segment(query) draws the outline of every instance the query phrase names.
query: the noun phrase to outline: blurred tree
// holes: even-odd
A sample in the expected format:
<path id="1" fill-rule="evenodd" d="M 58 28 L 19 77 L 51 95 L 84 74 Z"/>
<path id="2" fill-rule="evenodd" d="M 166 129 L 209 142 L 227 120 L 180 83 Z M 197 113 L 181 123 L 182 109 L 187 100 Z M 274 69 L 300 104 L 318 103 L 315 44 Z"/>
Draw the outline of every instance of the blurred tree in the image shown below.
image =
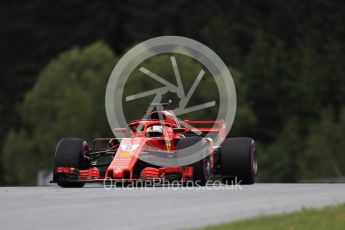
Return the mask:
<path id="1" fill-rule="evenodd" d="M 175 85 L 177 85 L 170 57 L 175 56 L 184 90 L 184 93 L 187 94 L 193 83 L 202 69 L 206 72 L 195 90 L 187 105 L 187 108 L 212 101 L 216 101 L 216 106 L 186 114 L 177 117 L 181 119 L 215 119 L 217 115 L 219 103 L 217 103 L 219 98 L 218 89 L 212 75 L 199 63 L 192 58 L 181 54 L 165 54 L 161 55 L 158 55 L 145 61 L 135 69 L 129 78 L 125 86 L 123 101 L 126 96 L 143 92 L 161 87 L 165 86 L 164 85 L 148 77 L 138 70 L 142 66 Z M 141 118 L 145 112 L 148 106 L 155 96 L 153 95 L 147 97 L 124 103 L 124 108 L 128 121 Z M 178 106 L 180 99 L 177 94 L 173 92 L 169 92 L 172 100 Z M 170 98 L 163 95 L 162 102 L 167 102 Z"/>
<path id="2" fill-rule="evenodd" d="M 249 90 L 248 85 L 245 78 L 244 78 L 242 73 L 235 69 L 230 67 L 230 69 L 235 85 L 236 89 L 237 101 L 237 106 L 235 119 L 232 127 L 229 134 L 229 137 L 239 136 L 243 136 L 252 137 L 257 139 L 255 135 L 257 134 L 256 130 L 258 121 L 256 115 L 253 110 L 253 102 L 248 101 L 248 96 Z"/>
<path id="3" fill-rule="evenodd" d="M 277 140 L 273 143 L 267 147 L 259 150 L 260 170 L 259 177 L 261 181 L 280 182 L 294 182 L 298 181 L 301 175 L 300 168 L 303 163 L 304 152 L 305 148 L 304 139 L 300 134 L 299 127 L 299 122 L 297 118 L 291 118 L 286 124 L 281 133 L 277 136 Z"/>
<path id="4" fill-rule="evenodd" d="M 83 137 L 89 141 L 96 136 L 111 135 L 106 118 L 104 107 L 104 94 L 107 81 L 110 73 L 116 60 L 111 50 L 107 46 L 102 43 L 96 43 L 82 50 L 75 48 L 60 55 L 49 63 L 41 72 L 33 89 L 26 95 L 23 103 L 18 110 L 22 120 L 22 126 L 18 129 L 12 129 L 6 138 L 3 153 L 5 182 L 8 184 L 21 184 L 26 185 L 35 183 L 36 175 L 38 170 L 51 168 L 53 163 L 54 151 L 57 141 L 63 137 Z"/>
<path id="5" fill-rule="evenodd" d="M 282 128 L 285 121 L 290 117 L 289 110 L 294 102 L 290 95 L 294 93 L 292 83 L 294 79 L 287 70 L 289 69 L 289 63 L 283 43 L 278 39 L 268 35 L 261 31 L 257 31 L 255 38 L 255 41 L 252 45 L 251 51 L 246 60 L 243 73 L 245 84 L 248 84 L 248 93 L 247 100 L 253 103 L 252 109 L 256 115 L 259 122 L 258 124 L 256 136 L 258 136 L 260 141 L 268 142 L 274 140 L 276 135 Z"/>
<path id="6" fill-rule="evenodd" d="M 345 143 L 342 138 L 345 136 L 345 108 L 342 108 L 339 119 L 336 119 L 333 110 L 330 108 L 326 110 L 323 110 L 320 120 L 313 125 L 310 129 L 310 134 L 307 139 L 306 146 L 306 157 L 305 168 L 301 178 L 304 179 L 325 179 L 345 176 L 345 157 L 344 153 Z"/>

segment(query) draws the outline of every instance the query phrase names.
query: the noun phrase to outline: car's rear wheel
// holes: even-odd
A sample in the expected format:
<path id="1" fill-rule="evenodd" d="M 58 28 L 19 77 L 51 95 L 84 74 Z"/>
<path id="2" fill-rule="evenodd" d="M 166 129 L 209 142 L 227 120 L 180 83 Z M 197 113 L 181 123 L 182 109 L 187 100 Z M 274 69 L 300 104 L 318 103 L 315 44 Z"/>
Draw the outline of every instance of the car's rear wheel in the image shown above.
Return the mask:
<path id="1" fill-rule="evenodd" d="M 88 146 L 86 141 L 82 139 L 78 138 L 64 138 L 59 141 L 56 149 L 55 156 L 55 160 L 54 169 L 61 168 L 61 167 L 66 168 L 73 168 L 79 170 L 87 169 L 90 165 L 90 158 L 87 156 L 89 152 Z M 64 174 L 54 172 L 54 179 L 60 187 L 80 187 L 84 186 L 84 183 L 78 182 L 69 181 Z"/>
<path id="2" fill-rule="evenodd" d="M 190 165 L 186 165 L 193 167 L 193 175 L 192 179 L 195 185 L 199 185 L 204 186 L 210 178 L 211 174 L 211 167 L 209 154 L 209 143 L 205 139 L 197 137 L 188 137 L 180 140 L 177 145 L 177 149 L 175 153 L 175 157 L 182 160 L 184 156 L 188 158 L 191 154 L 195 154 L 196 162 Z"/>
<path id="3" fill-rule="evenodd" d="M 237 183 L 246 184 L 253 184 L 256 178 L 258 170 L 257 151 L 255 141 L 251 138 L 239 137 L 241 138 L 229 138 L 225 139 L 221 146 L 221 166 L 223 181 L 228 184 L 237 181 Z"/>

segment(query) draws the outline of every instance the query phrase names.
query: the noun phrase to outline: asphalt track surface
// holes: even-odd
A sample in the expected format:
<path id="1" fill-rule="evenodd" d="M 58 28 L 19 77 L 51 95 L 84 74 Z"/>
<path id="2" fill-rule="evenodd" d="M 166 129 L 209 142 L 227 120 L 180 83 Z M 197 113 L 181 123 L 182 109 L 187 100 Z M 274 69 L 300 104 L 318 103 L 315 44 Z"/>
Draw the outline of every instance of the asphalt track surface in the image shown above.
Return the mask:
<path id="1" fill-rule="evenodd" d="M 97 185 L 79 189 L 65 189 L 54 186 L 38 187 L 0 187 L 0 230 L 23 229 L 107 229 L 186 229 L 251 217 L 299 210 L 304 207 L 321 207 L 336 204 L 345 203 L 345 184 L 257 184 L 249 186 L 242 186 L 242 189 L 219 187 L 197 189 L 185 188 L 151 188 L 146 190 L 142 188 L 134 188 L 105 190 L 102 186 Z"/>

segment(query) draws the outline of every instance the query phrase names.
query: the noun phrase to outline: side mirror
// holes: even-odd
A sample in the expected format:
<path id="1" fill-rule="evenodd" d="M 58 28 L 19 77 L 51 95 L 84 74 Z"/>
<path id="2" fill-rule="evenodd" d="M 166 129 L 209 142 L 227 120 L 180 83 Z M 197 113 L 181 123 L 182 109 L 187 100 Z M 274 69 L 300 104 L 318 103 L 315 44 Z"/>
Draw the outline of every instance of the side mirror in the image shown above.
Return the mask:
<path id="1" fill-rule="evenodd" d="M 125 137 L 128 132 L 128 128 L 115 128 L 114 130 L 114 134 L 117 135 L 124 136 Z"/>
<path id="2" fill-rule="evenodd" d="M 178 133 L 185 134 L 186 130 L 185 128 L 173 128 L 173 132 L 176 133 Z"/>

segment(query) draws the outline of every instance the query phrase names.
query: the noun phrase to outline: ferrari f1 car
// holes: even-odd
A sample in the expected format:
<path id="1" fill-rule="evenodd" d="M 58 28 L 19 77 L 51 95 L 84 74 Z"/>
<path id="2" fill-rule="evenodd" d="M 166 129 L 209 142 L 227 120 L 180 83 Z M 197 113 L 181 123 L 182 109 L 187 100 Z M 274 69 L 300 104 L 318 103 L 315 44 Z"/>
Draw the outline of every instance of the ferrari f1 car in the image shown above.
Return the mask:
<path id="1" fill-rule="evenodd" d="M 154 110 L 146 120 L 136 120 L 129 123 L 127 128 L 120 128 L 113 131 L 127 135 L 122 138 L 96 138 L 90 147 L 85 140 L 78 138 L 65 138 L 60 140 L 56 147 L 53 181 L 63 187 L 80 187 L 89 182 L 104 182 L 105 180 L 140 181 L 161 179 L 198 182 L 199 185 L 205 185 L 207 181 L 221 180 L 225 183 L 231 183 L 234 179 L 243 184 L 254 184 L 258 169 L 256 145 L 253 139 L 244 137 L 236 138 L 225 138 L 225 124 L 223 120 L 196 120 L 192 121 L 186 120 L 178 120 L 172 110 Z M 212 137 L 218 135 L 223 141 L 217 146 Z M 212 134 L 205 137 L 205 133 Z"/>

